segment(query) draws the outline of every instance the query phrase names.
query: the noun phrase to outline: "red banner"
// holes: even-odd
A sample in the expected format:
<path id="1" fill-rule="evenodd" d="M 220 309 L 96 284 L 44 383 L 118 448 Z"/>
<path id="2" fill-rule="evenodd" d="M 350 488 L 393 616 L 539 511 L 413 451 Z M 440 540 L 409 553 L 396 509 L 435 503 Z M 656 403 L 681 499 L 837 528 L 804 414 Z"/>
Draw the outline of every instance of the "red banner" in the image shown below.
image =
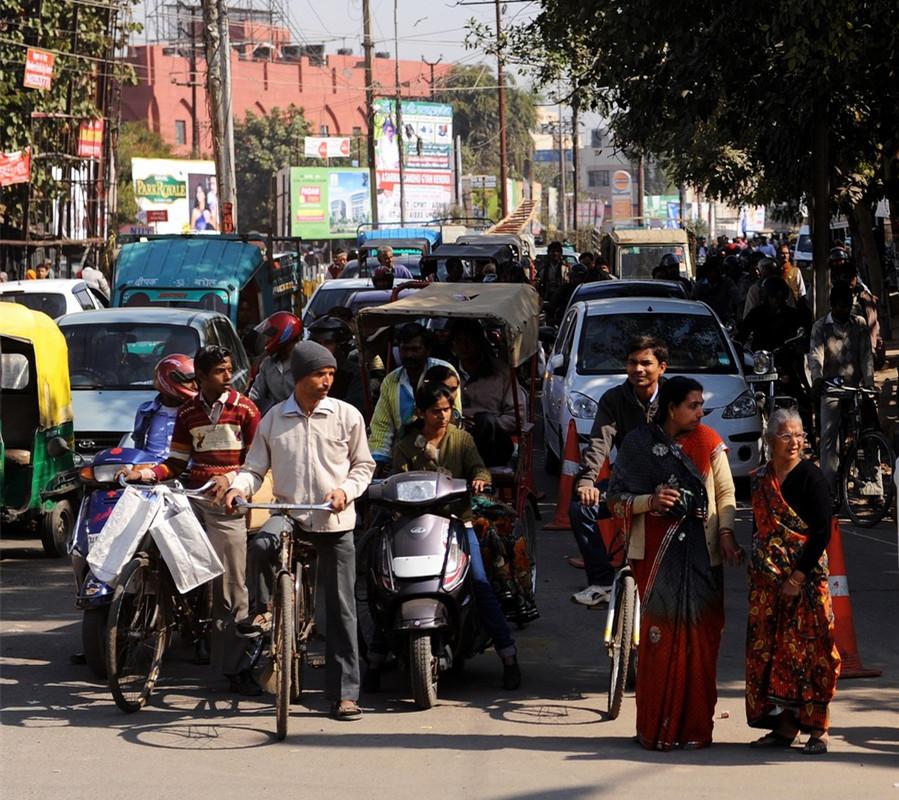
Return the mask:
<path id="1" fill-rule="evenodd" d="M 93 119 L 82 122 L 79 127 L 78 154 L 79 158 L 84 158 L 98 160 L 102 160 L 104 123 L 103 119 Z"/>
<path id="2" fill-rule="evenodd" d="M 6 153 L 0 152 L 0 186 L 6 186 L 19 183 L 30 183 L 30 148 L 19 151 Z"/>
<path id="3" fill-rule="evenodd" d="M 55 54 L 35 48 L 27 48 L 23 86 L 27 88 L 33 88 L 41 90 L 50 90 L 52 83 Z"/>

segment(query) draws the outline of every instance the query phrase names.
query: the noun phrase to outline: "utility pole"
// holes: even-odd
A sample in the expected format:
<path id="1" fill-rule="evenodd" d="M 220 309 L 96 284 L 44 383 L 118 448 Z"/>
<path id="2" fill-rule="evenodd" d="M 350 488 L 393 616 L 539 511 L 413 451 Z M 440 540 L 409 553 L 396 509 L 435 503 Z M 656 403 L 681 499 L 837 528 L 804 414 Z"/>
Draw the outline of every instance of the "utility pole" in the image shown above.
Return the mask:
<path id="1" fill-rule="evenodd" d="M 371 19 L 370 0 L 362 0 L 363 14 L 363 38 L 366 117 L 368 126 L 367 149 L 367 156 L 369 168 L 369 182 L 372 225 L 376 228 L 378 224 L 377 189 L 377 178 L 375 158 L 375 127 L 373 101 L 373 73 L 372 62 L 373 44 L 371 34 Z"/>
<path id="2" fill-rule="evenodd" d="M 577 96 L 575 92 L 572 105 L 572 137 L 573 175 L 573 199 L 572 222 L 572 228 L 576 233 L 578 229 L 578 206 L 579 186 L 580 182 L 579 177 L 579 156 L 578 152 L 579 142 L 579 135 L 578 127 L 579 125 L 578 104 Z"/>
<path id="3" fill-rule="evenodd" d="M 220 215 L 220 229 L 225 233 L 229 227 L 233 230 L 237 214 L 236 181 L 234 163 L 234 138 L 231 102 L 231 78 L 229 32 L 224 0 L 201 0 L 204 20 L 204 38 L 207 66 L 207 91 L 211 112 L 214 158 L 217 172 Z"/>
<path id="4" fill-rule="evenodd" d="M 197 46 L 196 35 L 196 22 L 191 20 L 187 31 L 178 24 L 179 40 L 183 34 L 190 38 L 189 69 L 189 80 L 185 82 L 172 79 L 172 83 L 179 86 L 186 86 L 190 88 L 191 92 L 191 157 L 196 160 L 199 156 L 200 146 L 199 128 L 197 110 L 197 89 L 199 85 L 197 78 L 197 71 L 196 50 Z M 185 8 L 191 9 L 190 5 Z"/>
<path id="5" fill-rule="evenodd" d="M 563 109 L 560 102 L 558 123 L 559 139 L 560 175 L 561 233 L 564 240 L 568 225 L 566 191 L 567 187 L 566 172 L 564 134 Z"/>
<path id="6" fill-rule="evenodd" d="M 428 62 L 422 54 L 421 58 L 422 62 L 430 68 L 430 96 L 432 100 L 435 95 L 435 67 L 442 62 L 442 53 L 436 62 Z"/>
<path id="7" fill-rule="evenodd" d="M 405 226 L 405 179 L 404 156 L 404 138 L 402 122 L 400 72 L 400 67 L 398 47 L 398 0 L 394 0 L 394 22 L 395 44 L 394 50 L 396 94 L 396 111 L 395 116 L 399 161 L 400 207 L 400 224 Z"/>
<path id="8" fill-rule="evenodd" d="M 504 62 L 502 55 L 501 32 L 501 7 L 500 0 L 495 0 L 497 49 L 498 89 L 498 112 L 500 159 L 500 196 L 501 210 L 500 217 L 504 218 L 508 213 L 507 180 L 507 159 L 505 109 Z"/>

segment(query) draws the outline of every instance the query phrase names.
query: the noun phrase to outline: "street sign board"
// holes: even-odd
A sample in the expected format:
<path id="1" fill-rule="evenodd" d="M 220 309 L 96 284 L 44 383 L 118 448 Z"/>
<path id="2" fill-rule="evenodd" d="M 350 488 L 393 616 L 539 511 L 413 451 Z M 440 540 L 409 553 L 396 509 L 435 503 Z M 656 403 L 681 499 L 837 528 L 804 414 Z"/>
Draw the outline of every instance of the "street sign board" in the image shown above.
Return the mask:
<path id="1" fill-rule="evenodd" d="M 27 48 L 23 86 L 27 88 L 33 88 L 41 90 L 50 90 L 52 83 L 55 54 L 35 48 Z"/>
<path id="2" fill-rule="evenodd" d="M 304 156 L 314 158 L 345 158 L 350 156 L 350 137 L 322 137 L 306 136 L 304 142 Z"/>
<path id="3" fill-rule="evenodd" d="M 26 148 L 20 151 L 10 152 L 0 152 L 0 186 L 6 186 L 21 183 L 28 183 L 30 179 L 30 149 Z"/>
<path id="4" fill-rule="evenodd" d="M 161 210 L 149 210 L 145 211 L 146 222 L 148 223 L 168 222 L 168 210 L 163 209 Z"/>

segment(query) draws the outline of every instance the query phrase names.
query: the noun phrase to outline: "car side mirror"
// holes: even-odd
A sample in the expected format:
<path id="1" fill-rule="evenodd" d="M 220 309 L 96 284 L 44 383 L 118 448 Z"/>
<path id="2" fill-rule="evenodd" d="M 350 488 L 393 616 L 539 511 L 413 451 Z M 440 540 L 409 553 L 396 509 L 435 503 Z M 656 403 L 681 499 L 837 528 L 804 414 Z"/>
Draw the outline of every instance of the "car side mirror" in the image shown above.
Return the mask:
<path id="1" fill-rule="evenodd" d="M 556 353 L 551 356 L 547 365 L 548 371 L 552 374 L 556 376 L 564 377 L 567 372 L 567 356 L 563 353 Z"/>
<path id="2" fill-rule="evenodd" d="M 53 458 L 57 458 L 70 451 L 69 445 L 66 439 L 60 436 L 51 437 L 47 442 L 47 453 Z"/>

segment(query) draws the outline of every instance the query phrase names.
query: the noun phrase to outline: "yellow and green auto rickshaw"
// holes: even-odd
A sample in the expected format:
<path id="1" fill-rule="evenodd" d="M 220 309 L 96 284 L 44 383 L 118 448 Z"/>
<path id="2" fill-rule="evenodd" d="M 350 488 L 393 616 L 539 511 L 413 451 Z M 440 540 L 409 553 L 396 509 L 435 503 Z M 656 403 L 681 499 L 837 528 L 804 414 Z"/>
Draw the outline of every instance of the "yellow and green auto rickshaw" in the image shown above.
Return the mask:
<path id="1" fill-rule="evenodd" d="M 51 317 L 17 304 L 3 303 L 0 307 L 0 517 L 4 530 L 19 528 L 38 531 L 47 556 L 64 555 L 74 524 L 79 488 L 74 467 L 73 421 L 66 341 Z"/>

